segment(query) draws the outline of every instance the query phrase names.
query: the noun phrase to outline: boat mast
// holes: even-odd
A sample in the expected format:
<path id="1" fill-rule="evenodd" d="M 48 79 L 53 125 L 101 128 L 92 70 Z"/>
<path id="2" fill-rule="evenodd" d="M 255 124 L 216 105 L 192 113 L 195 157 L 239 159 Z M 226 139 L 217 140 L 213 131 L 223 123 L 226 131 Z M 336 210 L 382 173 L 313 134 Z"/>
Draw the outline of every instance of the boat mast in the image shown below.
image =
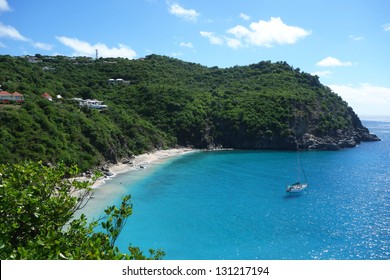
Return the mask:
<path id="1" fill-rule="evenodd" d="M 300 169 L 302 169 L 302 172 L 304 176 L 305 182 L 306 184 L 307 182 L 307 180 L 305 171 L 301 160 L 300 159 L 300 155 L 299 148 L 298 144 L 297 144 L 298 162 L 298 177 L 300 182 Z"/>
<path id="2" fill-rule="evenodd" d="M 297 171 L 298 175 L 298 182 L 300 183 L 301 178 L 300 177 L 300 167 L 301 169 L 300 164 L 300 157 L 298 143 L 297 145 L 297 167 L 298 171 L 297 169 L 298 173 Z"/>
<path id="3" fill-rule="evenodd" d="M 303 176 L 304 174 L 305 183 L 307 183 L 306 173 L 305 172 L 302 162 L 300 162 L 302 168 Z"/>
<path id="4" fill-rule="evenodd" d="M 297 146 L 297 157 L 298 163 L 297 161 L 298 175 L 298 179 L 299 183 L 301 179 L 300 176 L 301 172 L 300 171 L 302 168 L 302 172 L 304 176 L 305 182 L 306 184 L 307 182 L 307 180 L 305 171 L 301 160 L 300 159 L 300 154 L 298 142 L 297 144 L 296 142 Z"/>

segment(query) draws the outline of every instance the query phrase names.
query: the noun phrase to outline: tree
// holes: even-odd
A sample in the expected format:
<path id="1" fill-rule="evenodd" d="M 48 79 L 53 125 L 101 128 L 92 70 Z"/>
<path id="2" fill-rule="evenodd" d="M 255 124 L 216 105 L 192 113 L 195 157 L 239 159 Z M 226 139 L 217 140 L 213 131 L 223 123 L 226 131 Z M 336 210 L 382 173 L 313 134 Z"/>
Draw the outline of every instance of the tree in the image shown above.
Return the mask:
<path id="1" fill-rule="evenodd" d="M 128 218 L 132 213 L 131 196 L 126 196 L 119 207 L 113 206 L 106 209 L 106 218 L 88 223 L 84 214 L 79 219 L 73 219 L 74 212 L 80 208 L 90 194 L 87 182 L 78 182 L 69 178 L 78 174 L 78 167 L 67 167 L 62 164 L 52 167 L 46 166 L 41 163 L 25 162 L 21 164 L 7 165 L 0 165 L 0 259 L 160 259 L 164 256 L 164 252 L 151 250 L 148 258 L 136 247 L 128 246 L 129 254 L 124 254 L 115 246 L 115 242 Z M 106 232 L 97 232 L 96 228 L 99 223 Z"/>

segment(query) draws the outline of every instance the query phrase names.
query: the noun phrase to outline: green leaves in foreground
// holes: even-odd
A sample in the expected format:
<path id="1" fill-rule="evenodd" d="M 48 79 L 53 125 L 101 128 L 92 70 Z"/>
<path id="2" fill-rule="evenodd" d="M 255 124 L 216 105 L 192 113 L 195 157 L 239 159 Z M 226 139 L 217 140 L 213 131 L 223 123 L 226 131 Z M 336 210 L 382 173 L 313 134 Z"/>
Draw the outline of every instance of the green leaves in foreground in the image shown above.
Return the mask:
<path id="1" fill-rule="evenodd" d="M 150 254 L 147 258 L 139 248 L 129 246 L 127 254 L 120 252 L 115 243 L 128 218 L 132 214 L 131 196 L 125 196 L 119 208 L 112 206 L 105 211 L 107 215 L 100 223 L 105 232 L 96 232 L 99 221 L 88 222 L 84 214 L 79 219 L 72 219 L 75 212 L 90 194 L 87 182 L 78 182 L 67 178 L 74 176 L 79 172 L 75 166 L 70 168 L 60 164 L 54 167 L 49 167 L 40 163 L 26 162 L 21 164 L 9 165 L 0 165 L 0 259 L 7 259 L 156 259 L 161 259 L 165 254 L 161 251 L 150 250 Z"/>

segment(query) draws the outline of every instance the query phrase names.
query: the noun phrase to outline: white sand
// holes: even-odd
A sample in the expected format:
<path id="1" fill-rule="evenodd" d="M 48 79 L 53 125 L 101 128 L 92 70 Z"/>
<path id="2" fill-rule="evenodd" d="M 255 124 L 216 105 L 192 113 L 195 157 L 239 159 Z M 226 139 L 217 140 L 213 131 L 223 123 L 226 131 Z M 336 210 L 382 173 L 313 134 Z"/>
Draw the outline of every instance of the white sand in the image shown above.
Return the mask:
<path id="1" fill-rule="evenodd" d="M 188 148 L 174 148 L 176 149 L 159 150 L 135 156 L 135 158 L 131 159 L 129 164 L 121 163 L 109 166 L 109 170 L 113 175 L 107 178 L 111 178 L 119 174 L 143 168 L 150 164 L 162 163 L 166 159 L 167 159 L 185 154 L 195 150 Z M 96 181 L 92 186 L 92 188 L 100 187 L 104 185 L 107 177 L 103 176 Z M 90 179 L 86 177 L 80 177 L 76 179 L 78 180 L 85 181 Z"/>

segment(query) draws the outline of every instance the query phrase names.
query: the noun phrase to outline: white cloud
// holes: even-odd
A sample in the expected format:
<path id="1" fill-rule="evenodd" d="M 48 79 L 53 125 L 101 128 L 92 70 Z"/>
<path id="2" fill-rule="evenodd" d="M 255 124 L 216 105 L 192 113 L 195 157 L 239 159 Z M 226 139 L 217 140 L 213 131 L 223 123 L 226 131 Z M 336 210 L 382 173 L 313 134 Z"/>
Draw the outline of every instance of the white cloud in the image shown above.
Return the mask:
<path id="1" fill-rule="evenodd" d="M 75 51 L 72 55 L 77 56 L 94 56 L 97 48 L 100 57 L 120 57 L 132 59 L 136 56 L 136 52 L 125 45 L 119 43 L 119 48 L 109 48 L 104 44 L 100 43 L 93 45 L 87 42 L 80 40 L 76 38 L 71 38 L 63 36 L 58 36 L 57 39 L 64 45 L 69 47 Z"/>
<path id="2" fill-rule="evenodd" d="M 302 28 L 294 26 L 290 26 L 284 23 L 283 22 L 280 17 L 271 17 L 270 21 L 265 21 L 261 20 L 258 22 L 254 22 L 250 24 L 249 29 L 241 25 L 238 25 L 226 31 L 236 37 L 236 39 L 243 40 L 247 46 L 258 46 L 271 47 L 275 44 L 294 44 L 299 40 L 311 34 L 311 31 L 306 30 Z"/>
<path id="3" fill-rule="evenodd" d="M 248 21 L 252 18 L 250 16 L 244 13 L 240 13 L 239 17 L 246 21 Z"/>
<path id="4" fill-rule="evenodd" d="M 7 2 L 7 0 L 0 0 L 0 12 L 4 12 L 11 11 L 11 9 Z"/>
<path id="5" fill-rule="evenodd" d="M 332 72 L 327 70 L 325 71 L 319 71 L 311 73 L 311 75 L 317 75 L 319 77 L 328 77 L 332 75 Z"/>
<path id="6" fill-rule="evenodd" d="M 350 62 L 342 62 L 339 60 L 333 57 L 331 57 L 329 56 L 316 63 L 317 66 L 326 67 L 346 66 L 352 66 L 352 63 Z"/>
<path id="7" fill-rule="evenodd" d="M 182 47 L 193 48 L 193 44 L 190 42 L 181 42 L 179 46 Z"/>
<path id="8" fill-rule="evenodd" d="M 390 31 L 390 23 L 385 24 L 383 27 L 385 32 L 386 31 Z"/>
<path id="9" fill-rule="evenodd" d="M 364 40 L 364 37 L 363 36 L 351 35 L 348 37 L 353 40 L 358 41 Z"/>
<path id="10" fill-rule="evenodd" d="M 38 42 L 34 42 L 36 43 L 32 43 L 35 48 L 39 49 L 46 50 L 48 51 L 53 49 L 53 46 L 49 44 Z"/>
<path id="11" fill-rule="evenodd" d="M 0 24 L 0 38 L 2 37 L 20 41 L 29 41 L 29 39 L 28 39 L 22 35 L 13 27 L 9 25 L 5 25 L 1 23 Z"/>
<path id="12" fill-rule="evenodd" d="M 193 9 L 186 9 L 182 7 L 179 4 L 175 3 L 174 3 L 169 5 L 169 12 L 174 15 L 184 19 L 190 21 L 196 22 L 197 19 L 200 14 Z"/>
<path id="13" fill-rule="evenodd" d="M 385 115 L 389 115 L 390 101 L 390 88 L 372 85 L 368 83 L 364 83 L 357 86 L 347 85 L 328 85 L 332 90 L 343 98 L 354 110 L 357 114 L 367 116 Z"/>
<path id="14" fill-rule="evenodd" d="M 214 45 L 222 45 L 224 42 L 223 38 L 220 37 L 216 35 L 212 32 L 208 32 L 202 31 L 200 32 L 201 36 L 202 36 L 209 39 L 210 43 Z"/>
<path id="15" fill-rule="evenodd" d="M 9 25 L 5 25 L 1 23 L 0 24 L 0 37 L 6 38 L 18 41 L 26 42 L 30 44 L 35 48 L 45 50 L 52 50 L 53 46 L 45 43 L 37 42 L 36 42 L 24 36 L 17 30 L 13 27 Z M 4 47 L 3 43 L 2 46 Z"/>
<path id="16" fill-rule="evenodd" d="M 225 37 L 226 42 L 228 46 L 232 48 L 237 49 L 243 46 L 242 45 L 242 44 L 240 40 L 232 38 Z"/>

